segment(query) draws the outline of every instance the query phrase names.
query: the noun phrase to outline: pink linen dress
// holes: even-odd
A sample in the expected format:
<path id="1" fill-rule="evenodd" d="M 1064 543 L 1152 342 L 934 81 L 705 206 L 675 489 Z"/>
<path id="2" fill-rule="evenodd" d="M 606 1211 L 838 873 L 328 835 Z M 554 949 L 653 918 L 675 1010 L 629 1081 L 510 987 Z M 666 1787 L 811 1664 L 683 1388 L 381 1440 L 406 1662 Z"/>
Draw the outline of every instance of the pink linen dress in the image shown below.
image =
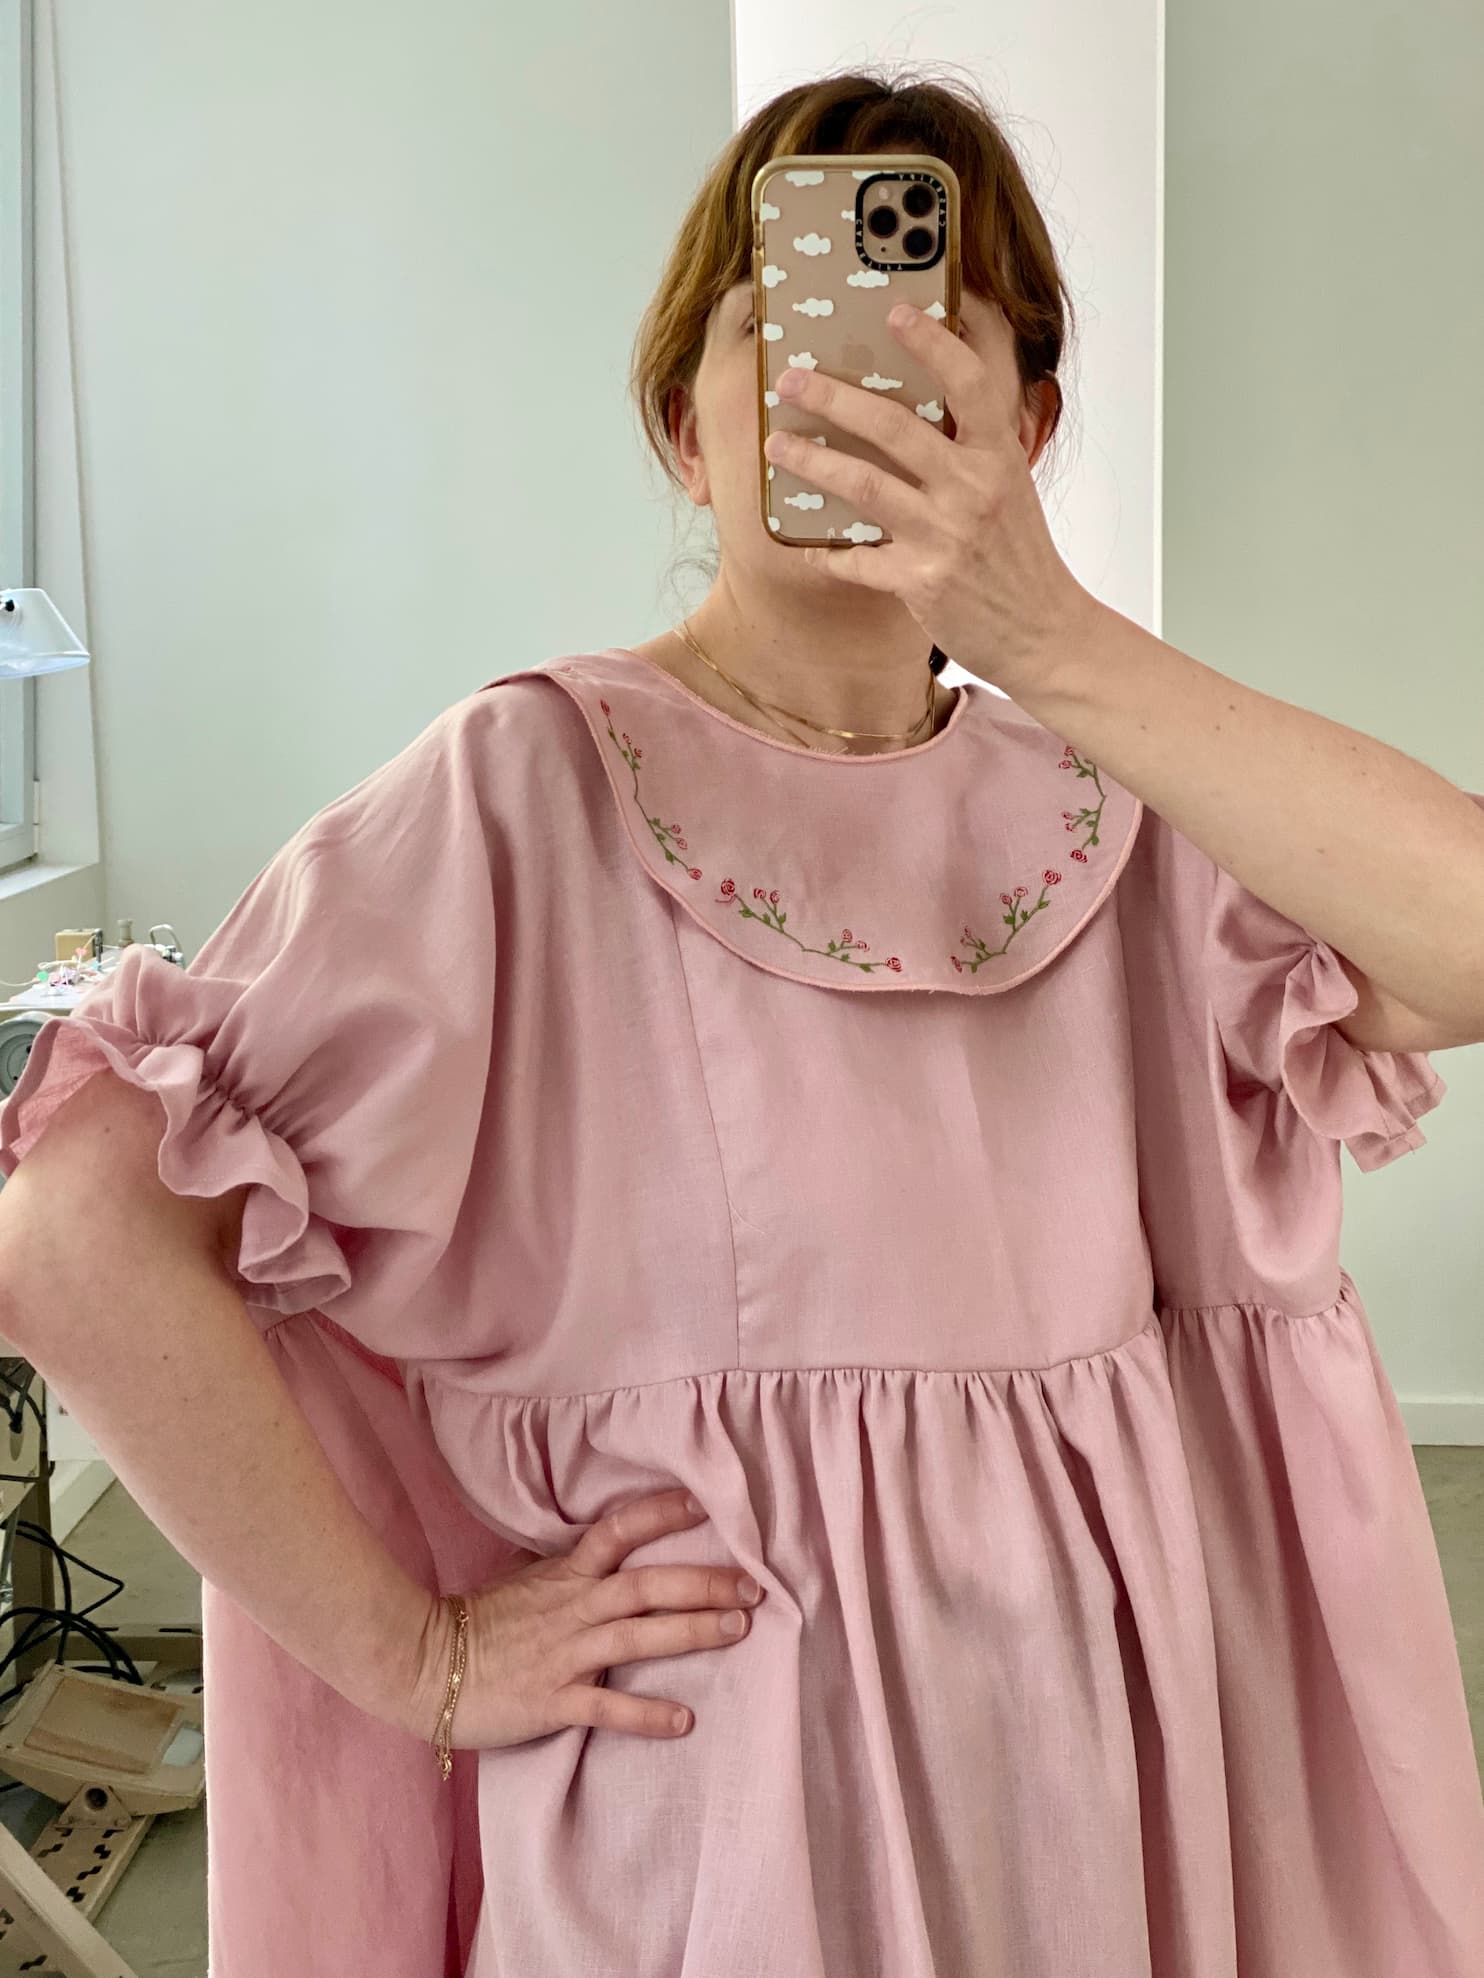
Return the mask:
<path id="1" fill-rule="evenodd" d="M 347 1704 L 209 1584 L 205 1593 L 211 1978 L 1477 1978 L 1484 1969 L 1484 1811 L 1445 1588 L 1411 1450 L 1356 1287 L 1339 1262 L 1342 1142 L 1367 1171 L 1413 1150 L 1446 1088 L 1425 1055 L 1359 1051 L 1334 1026 L 1357 1002 L 1334 951 L 1268 906 L 1018 705 L 972 682 L 929 742 L 877 756 L 823 756 L 735 722 L 634 652 L 568 654 L 470 693 L 282 847 L 184 971 L 136 948 L 73 1016 L 47 1024 L 0 1116 L 0 1173 L 9 1176 L 67 1093 L 104 1064 L 163 1102 L 162 1180 L 183 1195 L 250 1185 L 237 1272 L 252 1314 L 354 1501 L 407 1570 L 430 1589 L 468 1590 L 530 1553 L 568 1552 L 591 1523 L 640 1494 L 689 1485 L 710 1517 L 628 1559 L 743 1566 L 768 1588 L 743 1643 L 611 1668 L 607 1685 L 690 1704 L 695 1726 L 676 1742 L 572 1727 L 509 1749 L 459 1753 L 445 1786 L 430 1747 Z"/>

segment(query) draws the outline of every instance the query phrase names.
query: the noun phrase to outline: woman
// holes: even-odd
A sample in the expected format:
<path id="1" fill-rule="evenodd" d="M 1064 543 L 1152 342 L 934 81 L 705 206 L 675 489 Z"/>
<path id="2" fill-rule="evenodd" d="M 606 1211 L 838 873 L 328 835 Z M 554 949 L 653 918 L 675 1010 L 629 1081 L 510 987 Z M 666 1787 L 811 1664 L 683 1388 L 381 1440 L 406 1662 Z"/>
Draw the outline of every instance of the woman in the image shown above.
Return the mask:
<path id="1" fill-rule="evenodd" d="M 184 973 L 137 949 L 71 1020 L 44 1029 L 0 1121 L 16 1326 L 129 1486 L 206 1580 L 212 1978 L 361 1973 L 526 1978 L 931 1978 L 1466 1978 L 1484 1956 L 1484 1823 L 1449 1615 L 1414 1463 L 1356 1288 L 1338 1263 L 1341 1142 L 1369 1169 L 1413 1149 L 1444 1088 L 1425 1050 L 1471 1035 L 1463 965 L 1426 919 L 1432 896 L 1361 883 L 1392 868 L 1336 822 L 1383 746 L 1236 686 L 1096 604 L 1055 555 L 1030 475 L 1057 424 L 1066 298 L 1044 225 L 984 105 L 939 86 L 844 75 L 790 90 L 749 120 L 699 191 L 639 340 L 635 384 L 660 457 L 715 520 L 721 559 L 706 600 L 663 637 L 514 671 L 462 701 L 284 846 Z M 932 151 L 959 173 L 967 214 L 963 336 L 920 318 L 902 333 L 943 378 L 961 430 L 953 442 L 817 377 L 800 403 L 897 451 L 902 472 L 871 487 L 895 539 L 878 549 L 782 553 L 758 525 L 746 198 L 756 166 L 780 152 Z M 1468 796 L 1389 750 L 1400 841 L 1484 845 Z M 106 1250 L 141 1288 L 124 1320 L 67 1341 L 29 1312 Z M 51 1201 L 104 1201 L 81 1261 Z M 850 461 L 822 450 L 790 471 L 860 495 Z M 1331 852 L 1306 881 L 1293 854 L 1324 818 Z M 946 650 L 974 677 L 951 693 L 934 678 Z M 1344 960 L 1279 894 L 1357 949 Z M 1408 946 L 1384 991 L 1365 969 Z"/>

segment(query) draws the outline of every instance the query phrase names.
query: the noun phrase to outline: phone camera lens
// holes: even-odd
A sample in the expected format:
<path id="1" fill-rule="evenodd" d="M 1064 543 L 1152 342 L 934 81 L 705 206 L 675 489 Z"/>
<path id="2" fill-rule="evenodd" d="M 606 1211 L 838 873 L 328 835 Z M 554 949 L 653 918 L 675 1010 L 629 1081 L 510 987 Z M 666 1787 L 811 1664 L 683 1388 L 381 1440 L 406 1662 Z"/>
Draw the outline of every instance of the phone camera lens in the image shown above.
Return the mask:
<path id="1" fill-rule="evenodd" d="M 902 241 L 902 250 L 907 256 L 918 257 L 928 254 L 935 244 L 935 236 L 928 228 L 914 227 L 908 230 Z"/>
<path id="2" fill-rule="evenodd" d="M 936 194 L 930 186 L 923 182 L 919 181 L 908 185 L 903 193 L 902 202 L 903 210 L 911 217 L 920 219 L 935 211 L 938 203 Z"/>
<path id="3" fill-rule="evenodd" d="M 866 225 L 869 232 L 878 239 L 888 238 L 896 232 L 897 218 L 892 206 L 883 203 L 871 209 L 866 217 Z"/>

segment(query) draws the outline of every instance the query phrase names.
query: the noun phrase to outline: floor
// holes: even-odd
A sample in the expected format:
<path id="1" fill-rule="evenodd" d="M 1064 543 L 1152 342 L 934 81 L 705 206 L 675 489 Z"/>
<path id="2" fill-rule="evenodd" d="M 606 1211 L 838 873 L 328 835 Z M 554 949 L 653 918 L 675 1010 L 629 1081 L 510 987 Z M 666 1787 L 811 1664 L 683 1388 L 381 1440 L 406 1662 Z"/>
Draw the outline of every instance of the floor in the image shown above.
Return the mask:
<path id="1" fill-rule="evenodd" d="M 97 1922 L 105 1937 L 142 1978 L 205 1978 L 205 1818 L 204 1809 L 159 1816 Z M 1484 1449 L 1431 1447 L 1415 1451 L 1444 1571 L 1468 1697 L 1476 1755 L 1484 1767 Z M 141 1513 L 121 1485 L 115 1482 L 69 1536 L 68 1549 L 126 1579 L 126 1588 L 99 1613 L 112 1624 L 156 1624 L 166 1619 L 200 1622 L 200 1580 Z M 55 1812 L 54 1804 L 18 1787 L 0 1794 L 0 1819 L 28 1844 Z"/>
<path id="2" fill-rule="evenodd" d="M 205 1807 L 158 1816 L 111 1896 L 92 1920 L 139 1978 L 204 1978 L 206 1971 L 205 1880 Z M 71 1530 L 65 1541 L 68 1552 L 125 1580 L 125 1587 L 91 1618 L 118 1627 L 153 1627 L 170 1623 L 201 1624 L 200 1578 L 142 1513 L 117 1480 Z M 0 1819 L 28 1846 L 55 1815 L 57 1803 L 17 1786 L 0 1794 Z M 83 1607 L 108 1589 L 72 1564 L 74 1603 Z"/>

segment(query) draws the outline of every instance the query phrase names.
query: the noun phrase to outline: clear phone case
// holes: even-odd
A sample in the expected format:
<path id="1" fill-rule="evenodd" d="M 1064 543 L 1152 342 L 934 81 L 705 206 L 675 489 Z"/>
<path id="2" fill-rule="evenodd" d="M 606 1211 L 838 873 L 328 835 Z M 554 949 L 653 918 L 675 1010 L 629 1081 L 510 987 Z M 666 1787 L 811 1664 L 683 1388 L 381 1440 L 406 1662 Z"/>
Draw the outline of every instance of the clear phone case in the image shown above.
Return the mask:
<path id="1" fill-rule="evenodd" d="M 763 523 L 777 542 L 798 546 L 890 541 L 890 530 L 842 498 L 767 460 L 762 450 L 770 431 L 788 429 L 903 476 L 903 463 L 852 433 L 779 398 L 776 380 L 789 365 L 802 365 L 895 399 L 952 437 L 955 430 L 940 384 L 887 327 L 887 312 L 904 298 L 935 316 L 957 334 L 960 303 L 960 203 L 957 176 L 944 160 L 920 154 L 796 155 L 773 158 L 757 171 L 752 190 L 754 322 L 758 372 L 759 484 Z"/>

